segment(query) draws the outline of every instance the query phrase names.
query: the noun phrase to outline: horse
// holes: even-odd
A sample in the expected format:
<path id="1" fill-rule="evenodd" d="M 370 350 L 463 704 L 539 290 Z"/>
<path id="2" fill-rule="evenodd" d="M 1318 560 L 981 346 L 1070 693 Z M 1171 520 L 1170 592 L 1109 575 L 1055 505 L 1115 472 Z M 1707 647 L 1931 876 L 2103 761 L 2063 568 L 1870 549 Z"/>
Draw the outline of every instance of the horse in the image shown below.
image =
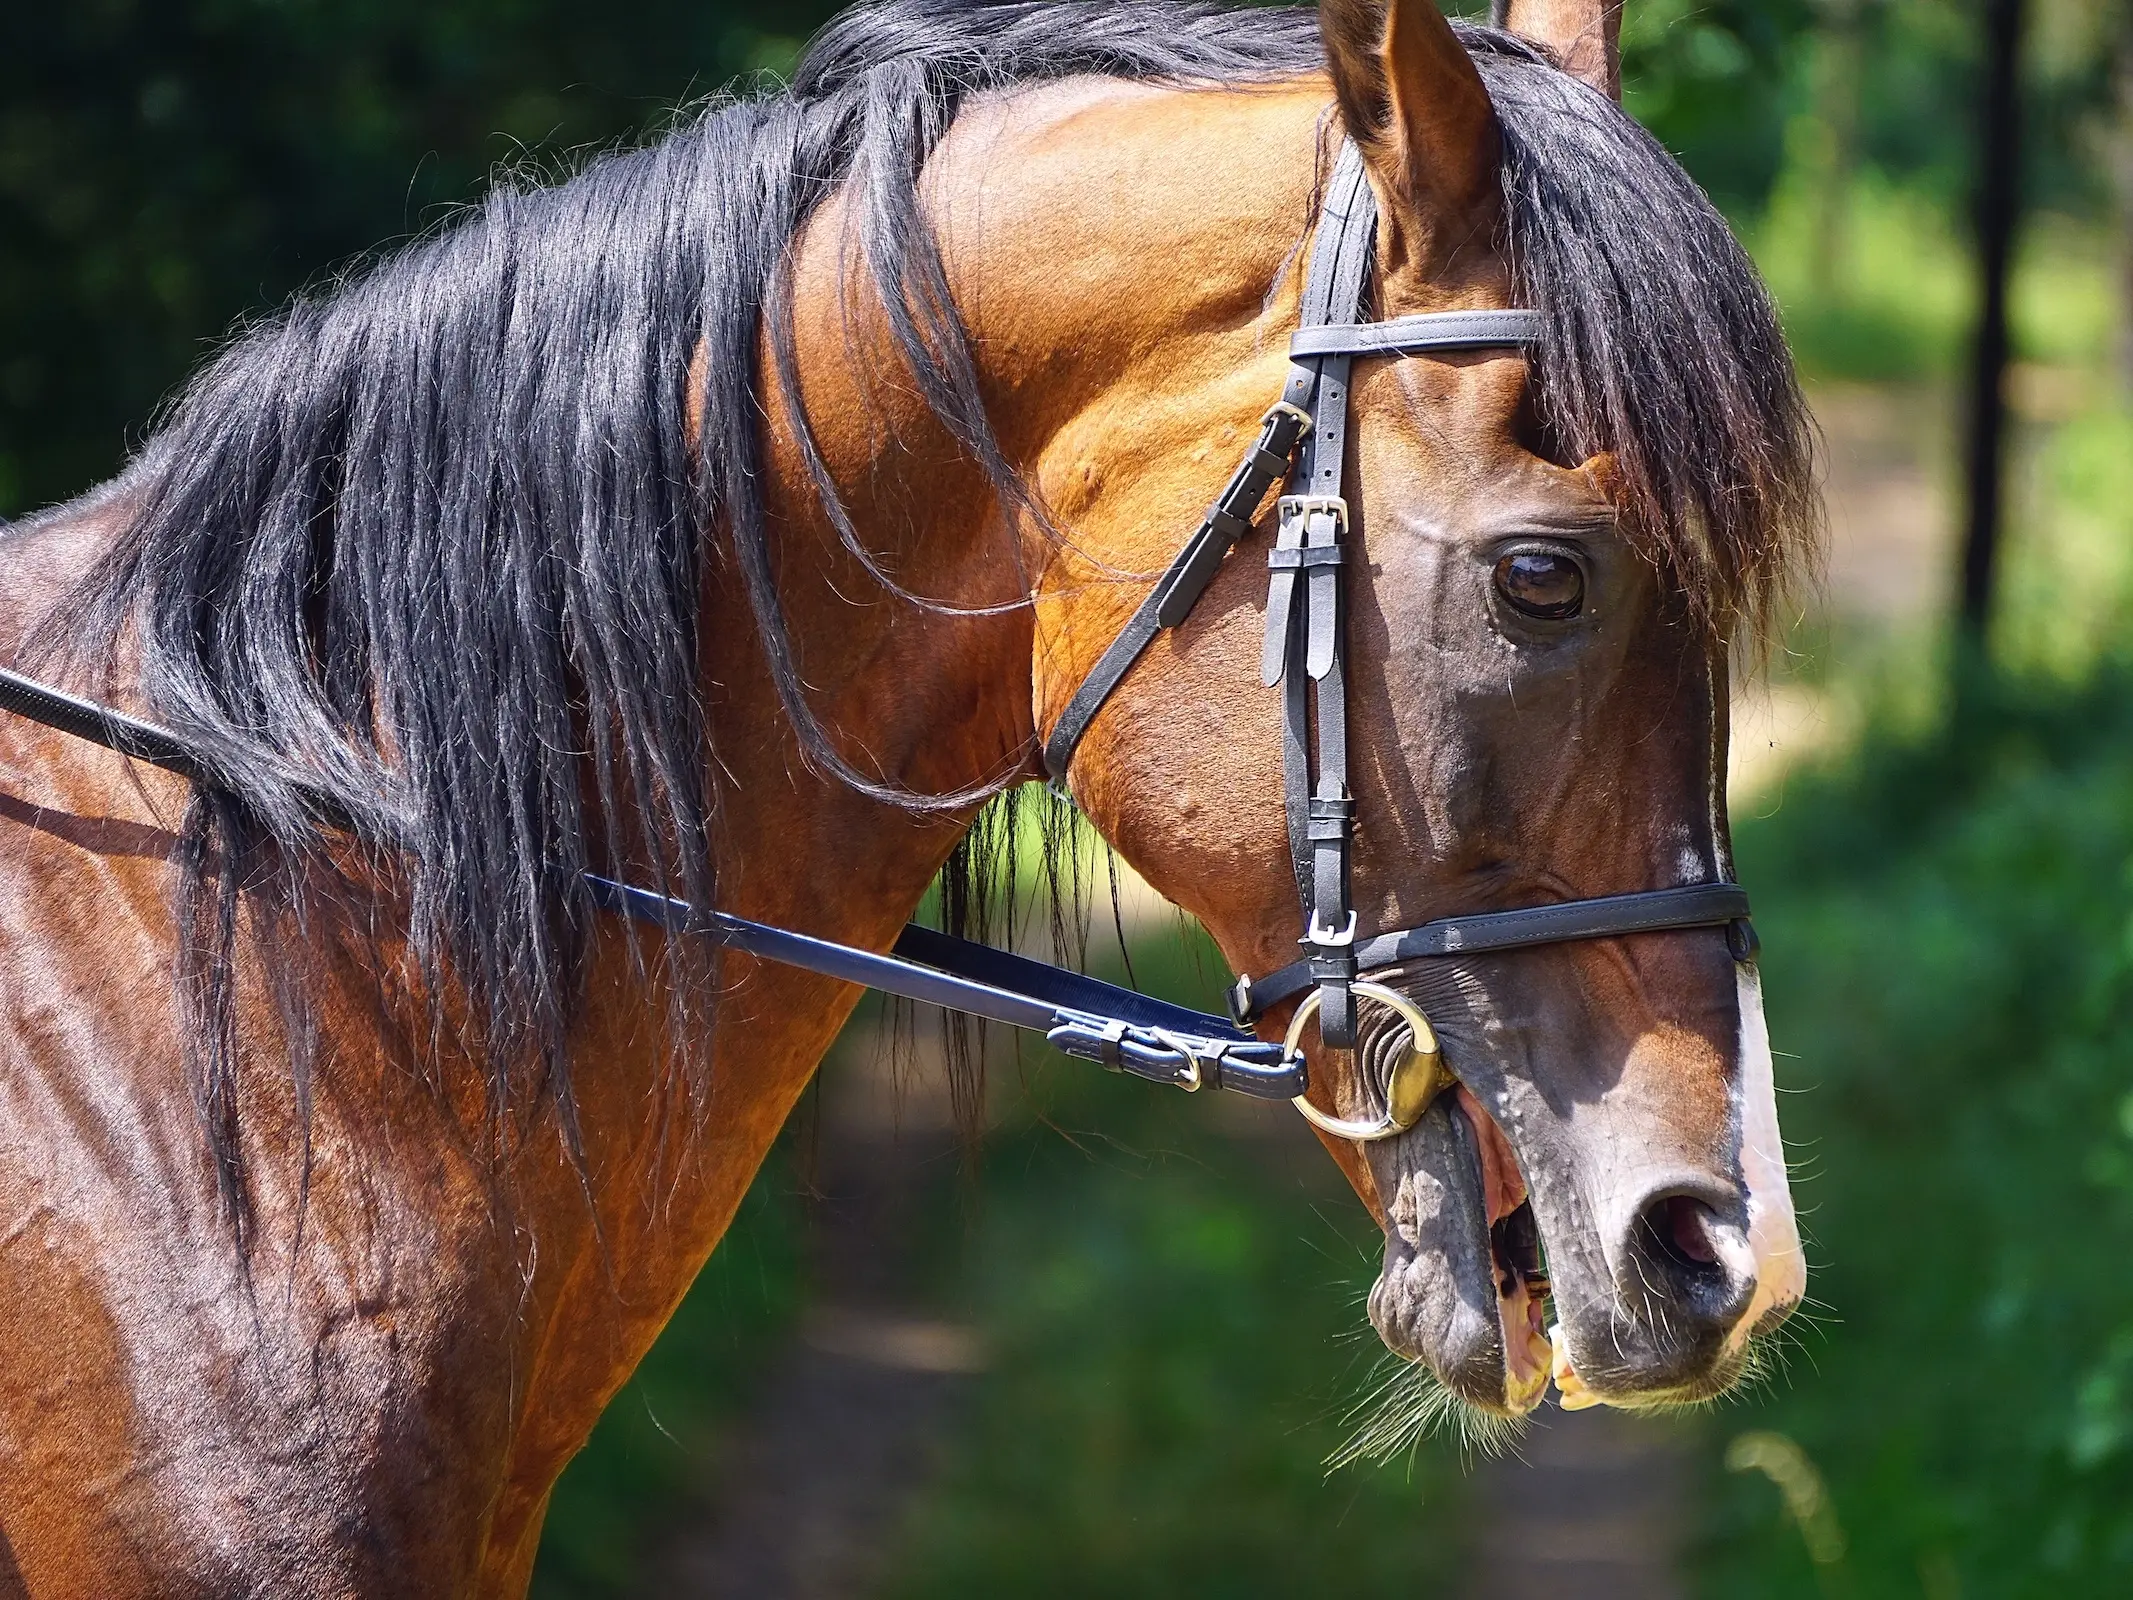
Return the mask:
<path id="1" fill-rule="evenodd" d="M 884 951 L 988 802 L 1041 771 L 1042 743 L 1279 392 L 1327 176 L 1352 141 L 1378 212 L 1367 289 L 1377 315 L 1530 308 L 1536 343 L 1354 363 L 1346 479 L 1354 909 L 1366 933 L 1439 916 L 1729 880 L 1726 696 L 1735 649 L 1765 635 L 1818 538 L 1807 423 L 1771 304 L 1721 216 L 1618 102 L 1617 6 L 1597 0 L 1510 0 L 1488 26 L 1448 23 L 1428 0 L 1323 0 L 1314 12 L 1161 0 L 875 0 L 818 35 L 785 88 L 732 101 L 546 189 L 501 183 L 473 213 L 246 333 L 206 364 L 115 481 L 6 531 L 0 652 L 182 737 L 201 766 L 191 782 L 14 718 L 1 719 L 0 1591 L 58 1595 L 522 1594 L 552 1485 L 704 1263 L 859 990 L 607 914 L 584 887 L 600 870 L 776 926 Z M 1569 1403 L 1691 1403 L 1735 1384 L 1804 1290 L 1753 952 L 1708 927 L 1416 962 L 1383 982 L 1434 1027 L 1456 1085 L 1394 1139 L 1323 1138 L 1387 1241 L 1368 1314 L 1386 1343 L 1480 1416 L 1521 1416 L 1553 1379 Z M 1267 508 L 1185 621 L 1156 639 L 1086 731 L 1065 786 L 1109 845 L 1251 973 L 1295 955 L 1278 699 L 1259 683 Z M 1315 1105 L 1352 1114 L 1414 1037 L 1397 1006 L 1362 1004 L 1352 1051 L 1308 1046 Z"/>

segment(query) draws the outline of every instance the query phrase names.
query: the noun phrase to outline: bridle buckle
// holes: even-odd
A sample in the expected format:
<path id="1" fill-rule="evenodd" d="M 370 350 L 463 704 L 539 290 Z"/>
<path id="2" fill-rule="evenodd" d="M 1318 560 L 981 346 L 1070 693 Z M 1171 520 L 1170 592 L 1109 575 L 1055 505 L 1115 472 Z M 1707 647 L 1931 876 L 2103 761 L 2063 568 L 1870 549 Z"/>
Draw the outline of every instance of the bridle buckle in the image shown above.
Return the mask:
<path id="1" fill-rule="evenodd" d="M 1314 906 L 1307 934 L 1298 942 L 1324 949 L 1339 949 L 1352 946 L 1357 938 L 1358 916 L 1352 909 L 1347 915 L 1345 923 L 1338 931 L 1321 924 L 1322 911 Z"/>
<path id="2" fill-rule="evenodd" d="M 1281 495 L 1278 502 L 1278 515 L 1284 525 L 1319 514 L 1331 515 L 1335 521 L 1340 535 L 1347 535 L 1350 524 L 1349 506 L 1344 496 L 1336 494 Z"/>

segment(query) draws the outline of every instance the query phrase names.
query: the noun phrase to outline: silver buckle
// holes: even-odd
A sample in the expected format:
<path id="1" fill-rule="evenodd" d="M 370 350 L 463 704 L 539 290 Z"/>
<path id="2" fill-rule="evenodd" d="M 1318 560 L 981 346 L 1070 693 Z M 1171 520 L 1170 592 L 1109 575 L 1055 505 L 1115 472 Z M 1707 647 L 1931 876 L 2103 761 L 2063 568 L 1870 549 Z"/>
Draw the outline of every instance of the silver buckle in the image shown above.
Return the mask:
<path id="1" fill-rule="evenodd" d="M 1357 936 L 1358 916 L 1354 909 L 1348 913 L 1345 925 L 1337 932 L 1320 926 L 1320 909 L 1314 906 L 1309 927 L 1302 942 L 1322 948 L 1341 948 L 1353 945 Z"/>
<path id="2" fill-rule="evenodd" d="M 1198 1093 L 1206 1080 L 1205 1064 L 1197 1053 L 1182 1039 L 1168 1030 L 1158 1027 L 1149 1027 L 1145 1031 L 1159 1044 L 1176 1055 L 1180 1062 L 1180 1073 L 1174 1081 L 1175 1086 L 1187 1093 Z"/>
<path id="3" fill-rule="evenodd" d="M 1278 513 L 1282 523 L 1287 524 L 1293 519 L 1306 519 L 1312 515 L 1322 513 L 1331 515 L 1335 520 L 1340 534 L 1345 535 L 1349 529 L 1349 506 L 1344 497 L 1339 495 L 1305 495 L 1283 495 L 1278 502 Z"/>

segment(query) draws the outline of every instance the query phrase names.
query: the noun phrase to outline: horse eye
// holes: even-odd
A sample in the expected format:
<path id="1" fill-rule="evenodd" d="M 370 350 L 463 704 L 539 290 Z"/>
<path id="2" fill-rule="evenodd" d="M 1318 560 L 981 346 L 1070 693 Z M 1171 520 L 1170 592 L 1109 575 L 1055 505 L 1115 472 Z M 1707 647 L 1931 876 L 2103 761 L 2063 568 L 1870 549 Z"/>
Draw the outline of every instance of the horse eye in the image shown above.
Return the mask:
<path id="1" fill-rule="evenodd" d="M 1494 566 L 1495 587 L 1509 604 L 1524 615 L 1543 620 L 1566 620 L 1579 614 L 1584 600 L 1584 576 L 1577 563 L 1565 556 L 1547 552 L 1531 551 L 1506 555 Z"/>

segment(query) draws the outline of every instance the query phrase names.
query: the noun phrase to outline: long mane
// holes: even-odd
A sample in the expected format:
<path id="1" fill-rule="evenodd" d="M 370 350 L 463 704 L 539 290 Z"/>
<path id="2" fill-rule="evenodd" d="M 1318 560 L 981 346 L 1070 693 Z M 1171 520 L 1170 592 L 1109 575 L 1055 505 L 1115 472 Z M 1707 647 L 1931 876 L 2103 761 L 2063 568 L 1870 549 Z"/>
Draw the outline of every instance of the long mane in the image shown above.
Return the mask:
<path id="1" fill-rule="evenodd" d="M 855 187 L 867 260 L 924 395 L 1006 498 L 1028 494 L 983 415 L 974 363 L 916 194 L 917 173 L 968 95 L 1085 73 L 1206 87 L 1322 71 L 1315 13 L 1165 0 L 888 0 L 847 13 L 813 41 L 788 90 L 720 104 L 651 147 L 606 155 L 549 190 L 500 185 L 460 223 L 241 337 L 192 382 L 116 488 L 131 524 L 66 612 L 71 640 L 123 653 L 149 709 L 200 749 L 220 781 L 197 797 L 186 827 L 182 980 L 197 1035 L 197 1089 L 230 1205 L 243 1216 L 230 1014 L 239 893 L 303 922 L 326 840 L 301 791 L 327 790 L 403 889 L 408 940 L 432 992 L 462 995 L 480 1030 L 498 1112 L 551 1093 L 576 1146 L 565 1038 L 580 998 L 591 908 L 579 873 L 619 865 L 667 892 L 714 905 L 712 759 L 697 679 L 699 598 L 714 540 L 746 589 L 786 706 L 816 760 L 839 765 L 806 709 L 775 587 L 760 487 L 758 329 L 789 359 L 779 277 L 792 237 L 828 191 Z M 1537 375 L 1547 419 L 1568 452 L 1615 451 L 1635 533 L 1700 611 L 1727 623 L 1756 618 L 1814 532 L 1807 427 L 1771 304 L 1724 222 L 1677 165 L 1631 120 L 1508 35 L 1464 27 L 1503 123 L 1509 244 L 1524 293 L 1548 322 Z M 675 1039 L 688 1039 L 714 991 L 703 959 L 668 941 Z M 685 443 L 691 399 L 700 406 L 700 445 Z"/>

